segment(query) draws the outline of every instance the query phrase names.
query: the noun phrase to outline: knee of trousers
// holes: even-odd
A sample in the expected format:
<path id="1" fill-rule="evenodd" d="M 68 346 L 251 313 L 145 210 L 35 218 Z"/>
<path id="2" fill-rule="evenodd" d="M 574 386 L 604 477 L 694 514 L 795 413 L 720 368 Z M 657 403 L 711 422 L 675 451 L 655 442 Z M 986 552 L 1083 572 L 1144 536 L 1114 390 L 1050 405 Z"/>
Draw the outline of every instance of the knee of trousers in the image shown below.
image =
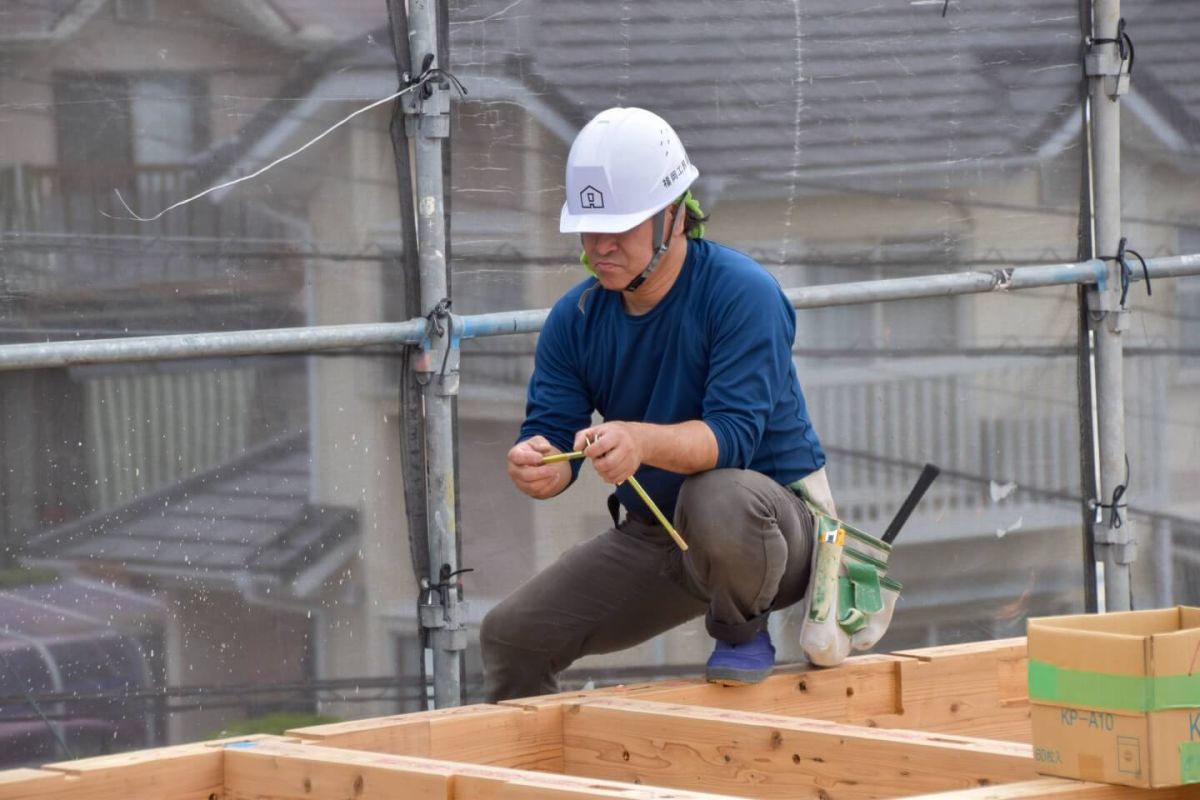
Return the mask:
<path id="1" fill-rule="evenodd" d="M 756 531 L 766 532 L 774 515 L 763 503 L 761 498 L 750 488 L 751 474 L 743 470 L 721 469 L 692 475 L 682 485 L 677 500 L 676 521 L 690 544 L 711 559 L 735 558 L 744 555 L 748 535 Z"/>

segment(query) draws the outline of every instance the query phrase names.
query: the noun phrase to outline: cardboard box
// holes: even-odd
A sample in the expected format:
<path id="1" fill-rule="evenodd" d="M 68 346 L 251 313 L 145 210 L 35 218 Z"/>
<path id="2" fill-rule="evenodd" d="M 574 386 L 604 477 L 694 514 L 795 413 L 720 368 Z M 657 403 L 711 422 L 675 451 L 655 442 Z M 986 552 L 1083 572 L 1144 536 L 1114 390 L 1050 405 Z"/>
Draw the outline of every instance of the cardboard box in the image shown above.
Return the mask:
<path id="1" fill-rule="evenodd" d="M 1038 773 L 1141 787 L 1163 787 L 1200 782 L 1200 608 L 1180 607 L 1143 611 L 1039 618 L 1028 620 L 1029 689 L 1034 753 Z"/>

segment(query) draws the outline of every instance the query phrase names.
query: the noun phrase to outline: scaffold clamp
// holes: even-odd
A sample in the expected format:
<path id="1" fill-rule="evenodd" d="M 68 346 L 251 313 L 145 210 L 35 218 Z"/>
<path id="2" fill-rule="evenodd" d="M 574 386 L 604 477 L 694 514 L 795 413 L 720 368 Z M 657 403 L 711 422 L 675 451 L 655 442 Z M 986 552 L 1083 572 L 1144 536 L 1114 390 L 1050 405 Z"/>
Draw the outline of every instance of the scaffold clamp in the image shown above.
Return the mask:
<path id="1" fill-rule="evenodd" d="M 1116 36 L 1112 38 L 1095 38 L 1088 41 L 1088 51 L 1085 57 L 1085 70 L 1088 77 L 1103 78 L 1105 93 L 1114 100 L 1127 93 L 1129 89 L 1134 60 L 1134 49 L 1132 39 L 1125 30 L 1126 22 L 1122 17 L 1118 23 Z M 1111 49 L 1101 45 L 1116 45 L 1115 52 Z"/>

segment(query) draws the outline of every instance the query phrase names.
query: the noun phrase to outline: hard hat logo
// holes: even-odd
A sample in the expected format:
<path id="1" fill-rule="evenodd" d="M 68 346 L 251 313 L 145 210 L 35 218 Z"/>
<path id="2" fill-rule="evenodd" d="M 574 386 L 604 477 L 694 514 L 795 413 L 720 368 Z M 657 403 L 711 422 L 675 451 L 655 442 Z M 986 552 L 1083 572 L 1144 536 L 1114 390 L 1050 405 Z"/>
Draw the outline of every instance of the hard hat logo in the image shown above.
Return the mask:
<path id="1" fill-rule="evenodd" d="M 652 112 L 638 108 L 612 108 L 598 114 L 580 132 L 572 144 L 566 167 L 566 199 L 560 217 L 560 231 L 564 233 L 620 233 L 631 229 L 660 212 L 686 192 L 700 174 L 689 159 L 679 137 L 667 122 Z"/>
<path id="2" fill-rule="evenodd" d="M 669 188 L 673 186 L 676 182 L 684 177 L 687 173 L 687 168 L 691 165 L 686 156 L 684 156 L 677 166 L 668 174 L 663 177 L 662 182 L 664 187 Z"/>
<path id="3" fill-rule="evenodd" d="M 586 209 L 604 209 L 604 194 L 590 184 L 580 192 L 581 204 L 581 208 Z"/>

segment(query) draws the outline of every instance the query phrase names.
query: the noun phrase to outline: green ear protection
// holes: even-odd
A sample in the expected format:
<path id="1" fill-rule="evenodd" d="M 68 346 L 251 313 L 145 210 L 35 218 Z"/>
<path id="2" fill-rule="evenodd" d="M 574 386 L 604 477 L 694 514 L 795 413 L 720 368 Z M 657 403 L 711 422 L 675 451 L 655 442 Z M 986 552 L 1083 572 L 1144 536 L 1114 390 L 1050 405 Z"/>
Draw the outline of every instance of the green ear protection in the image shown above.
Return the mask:
<path id="1" fill-rule="evenodd" d="M 698 202 L 689 190 L 684 194 L 683 199 L 686 209 L 691 212 L 694 216 L 703 218 L 704 214 Z M 698 223 L 685 232 L 688 238 L 698 239 L 703 238 L 705 231 L 705 225 L 702 223 Z M 588 260 L 586 252 L 580 252 L 579 261 L 591 275 L 596 276 Z"/>

